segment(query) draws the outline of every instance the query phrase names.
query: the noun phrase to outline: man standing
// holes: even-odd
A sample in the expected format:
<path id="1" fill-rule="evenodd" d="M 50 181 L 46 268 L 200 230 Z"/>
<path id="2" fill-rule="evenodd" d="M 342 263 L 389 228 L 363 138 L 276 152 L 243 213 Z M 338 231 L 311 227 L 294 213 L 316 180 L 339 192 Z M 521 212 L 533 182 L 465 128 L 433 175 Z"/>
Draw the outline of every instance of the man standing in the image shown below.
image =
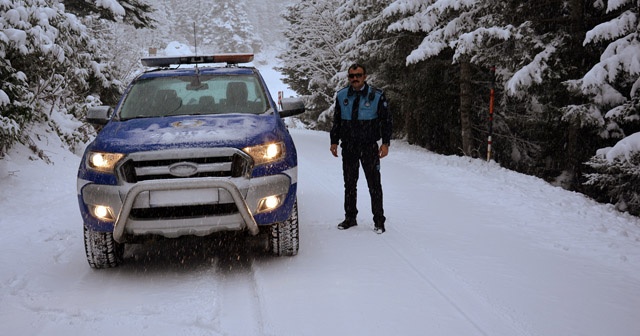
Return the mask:
<path id="1" fill-rule="evenodd" d="M 331 145 L 330 150 L 334 157 L 338 157 L 337 149 L 339 141 L 342 148 L 342 157 L 345 194 L 344 204 L 345 220 L 338 225 L 339 229 L 343 230 L 357 225 L 357 183 L 359 175 L 359 168 L 361 163 L 366 178 L 371 199 L 375 233 L 381 234 L 385 232 L 385 219 L 383 205 L 383 197 L 380 174 L 380 159 L 385 157 L 388 153 L 392 131 L 392 119 L 388 107 L 388 103 L 383 92 L 370 86 L 366 81 L 367 76 L 365 67 L 358 64 L 352 64 L 348 70 L 349 86 L 337 92 L 333 120 L 333 126 L 330 132 Z M 382 137 L 382 144 L 379 148 L 377 141 Z"/>

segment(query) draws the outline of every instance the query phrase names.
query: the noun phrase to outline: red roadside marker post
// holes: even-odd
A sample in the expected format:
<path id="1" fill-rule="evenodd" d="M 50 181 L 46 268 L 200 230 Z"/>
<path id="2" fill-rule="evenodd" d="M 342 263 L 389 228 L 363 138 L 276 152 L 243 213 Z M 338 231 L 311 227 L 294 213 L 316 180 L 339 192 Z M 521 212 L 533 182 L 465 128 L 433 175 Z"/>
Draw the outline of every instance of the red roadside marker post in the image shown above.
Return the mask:
<path id="1" fill-rule="evenodd" d="M 489 114 L 488 130 L 487 151 L 487 161 L 489 162 L 492 157 L 492 141 L 493 123 L 494 103 L 495 89 L 494 91 L 495 81 L 495 67 L 492 67 L 491 70 L 492 74 L 492 78 L 490 90 Z"/>

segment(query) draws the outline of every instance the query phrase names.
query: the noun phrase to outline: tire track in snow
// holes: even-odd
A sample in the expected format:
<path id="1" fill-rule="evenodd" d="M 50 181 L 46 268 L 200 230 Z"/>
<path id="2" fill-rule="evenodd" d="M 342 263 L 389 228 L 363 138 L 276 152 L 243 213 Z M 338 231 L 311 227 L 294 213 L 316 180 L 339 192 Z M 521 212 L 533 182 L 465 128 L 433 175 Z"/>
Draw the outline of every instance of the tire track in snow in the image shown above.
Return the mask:
<path id="1" fill-rule="evenodd" d="M 461 279 L 459 279 L 436 260 L 428 255 L 423 249 L 416 247 L 414 242 L 401 232 L 394 228 L 388 228 L 383 240 L 390 250 L 395 254 L 415 273 L 421 278 L 443 298 L 467 321 L 482 335 L 486 336 L 495 334 L 500 335 L 521 335 L 526 336 L 530 335 L 514 318 L 505 313 L 498 310 L 499 308 L 493 305 L 471 288 Z M 419 260 L 423 263 L 418 265 L 411 260 Z M 423 261 L 429 261 L 429 264 L 424 264 Z M 406 250 L 401 251 L 399 246 Z M 420 258 L 414 258 L 417 254 Z M 488 334 L 487 330 L 493 331 Z"/>
<path id="2" fill-rule="evenodd" d="M 244 335 L 265 335 L 265 320 L 262 303 L 263 299 L 260 294 L 253 265 L 254 258 L 252 254 L 240 250 L 245 246 L 240 246 L 237 250 L 233 249 L 218 257 L 216 274 L 220 277 L 219 285 L 220 301 L 218 315 L 221 330 Z"/>
<path id="3" fill-rule="evenodd" d="M 264 335 L 264 319 L 262 311 L 261 299 L 258 293 L 253 266 L 253 260 L 252 247 L 244 240 L 244 236 L 237 237 L 232 234 L 221 234 L 213 237 L 190 237 L 181 239 L 177 241 L 171 240 L 162 241 L 163 248 L 160 259 L 168 258 L 174 263 L 179 259 L 178 269 L 184 267 L 188 269 L 196 267 L 198 289 L 192 302 L 195 307 L 202 307 L 201 311 L 191 318 L 195 320 L 182 321 L 186 329 L 195 326 L 202 330 L 224 335 Z M 167 263 L 167 260 L 154 260 L 151 266 L 160 268 Z M 142 245 L 140 249 L 156 251 Z M 166 244 L 174 246 L 168 250 Z"/>

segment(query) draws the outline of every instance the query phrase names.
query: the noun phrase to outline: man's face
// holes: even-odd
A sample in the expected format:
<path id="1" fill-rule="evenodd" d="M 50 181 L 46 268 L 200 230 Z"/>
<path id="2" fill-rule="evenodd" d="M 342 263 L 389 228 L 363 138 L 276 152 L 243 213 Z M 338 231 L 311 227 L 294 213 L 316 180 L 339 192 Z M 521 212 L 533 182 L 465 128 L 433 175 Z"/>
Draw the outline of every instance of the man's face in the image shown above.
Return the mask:
<path id="1" fill-rule="evenodd" d="M 366 74 L 364 73 L 364 69 L 360 67 L 359 67 L 355 69 L 349 69 L 348 72 L 348 78 L 351 85 L 354 90 L 361 90 L 364 85 L 366 78 Z"/>

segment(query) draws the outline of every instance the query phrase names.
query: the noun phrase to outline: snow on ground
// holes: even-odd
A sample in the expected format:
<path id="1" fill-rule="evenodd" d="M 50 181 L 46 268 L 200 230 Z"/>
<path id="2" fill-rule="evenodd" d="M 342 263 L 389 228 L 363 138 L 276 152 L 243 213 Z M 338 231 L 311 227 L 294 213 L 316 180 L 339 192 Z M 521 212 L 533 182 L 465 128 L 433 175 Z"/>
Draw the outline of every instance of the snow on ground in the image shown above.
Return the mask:
<path id="1" fill-rule="evenodd" d="M 602 335 L 633 336 L 640 335 L 640 220 L 534 178 L 502 169 L 496 164 L 466 158 L 437 155 L 397 140 L 393 142 L 390 155 L 382 161 L 388 232 L 375 235 L 364 180 L 359 186 L 360 225 L 344 232 L 335 229 L 342 216 L 342 185 L 340 160 L 330 156 L 328 133 L 292 128 L 299 155 L 299 191 L 301 246 L 299 256 L 288 258 L 268 257 L 237 242 L 232 249 L 219 246 L 231 243 L 223 238 L 160 241 L 128 248 L 124 266 L 110 270 L 91 270 L 85 260 L 80 216 L 77 206 L 75 176 L 80 158 L 60 148 L 59 144 L 44 135 L 39 142 L 56 164 L 52 165 L 26 158 L 27 148 L 17 147 L 0 165 L 0 228 L 0 313 L 1 335 L 171 335 L 545 335 Z"/>
<path id="2" fill-rule="evenodd" d="M 615 211 L 612 206 L 595 203 L 581 195 L 553 187 L 539 179 L 503 169 L 496 164 L 467 158 L 437 155 L 397 140 L 392 142 L 390 155 L 381 162 L 388 232 L 380 236 L 373 233 L 366 182 L 359 183 L 359 226 L 340 232 L 335 226 L 343 219 L 341 162 L 330 155 L 328 133 L 292 128 L 299 155 L 299 194 L 301 245 L 299 256 L 288 258 L 268 257 L 229 237 L 175 239 L 127 247 L 125 265 L 111 270 L 91 270 L 85 259 L 75 177 L 80 158 L 64 150 L 54 136 L 36 132 L 33 138 L 55 164 L 30 159 L 28 148 L 17 146 L 0 164 L 0 316 L 0 335 L 333 335 L 441 335 L 640 336 L 640 219 Z M 254 62 L 264 76 L 275 99 L 279 90 L 293 96 L 273 67 L 277 48 L 265 48 Z M 248 6 L 255 11 L 279 11 L 283 8 Z M 264 40 L 270 47 L 278 43 Z"/>

